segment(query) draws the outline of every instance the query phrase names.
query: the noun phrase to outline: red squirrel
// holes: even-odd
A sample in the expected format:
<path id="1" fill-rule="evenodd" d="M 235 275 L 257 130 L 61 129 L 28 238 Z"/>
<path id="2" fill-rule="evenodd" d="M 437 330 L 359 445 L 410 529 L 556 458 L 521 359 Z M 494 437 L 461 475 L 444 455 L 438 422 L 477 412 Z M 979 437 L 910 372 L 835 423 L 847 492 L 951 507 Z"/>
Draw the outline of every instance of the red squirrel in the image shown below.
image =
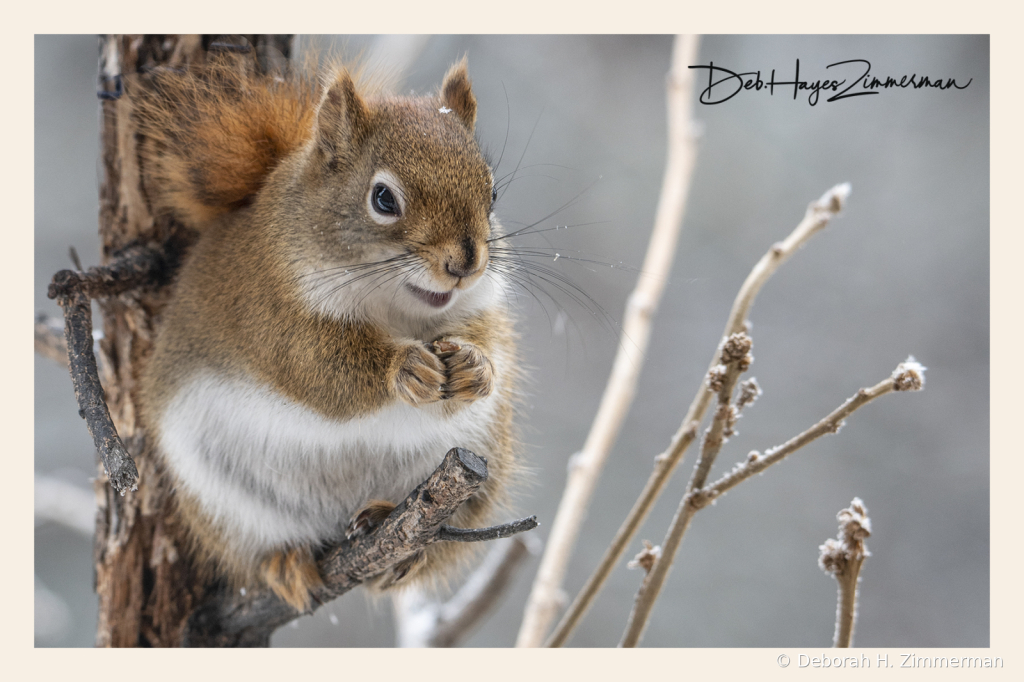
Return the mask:
<path id="1" fill-rule="evenodd" d="M 141 160 L 148 195 L 158 213 L 169 214 L 198 233 L 174 285 L 142 383 L 141 414 L 173 483 L 177 512 L 192 539 L 194 556 L 237 588 L 264 583 L 301 612 L 310 606 L 309 592 L 321 582 L 314 560 L 319 546 L 371 528 L 433 470 L 453 445 L 468 448 L 487 459 L 489 478 L 452 518 L 453 526 L 486 526 L 517 465 L 513 418 L 517 380 L 516 338 L 503 290 L 508 282 L 490 264 L 490 243 L 502 233 L 492 209 L 496 197 L 494 176 L 474 137 L 476 103 L 464 59 L 448 71 L 437 95 L 403 97 L 367 91 L 342 67 L 324 78 L 263 75 L 216 62 L 181 73 L 165 72 L 141 78 L 126 91 L 142 135 Z M 465 543 L 438 543 L 377 580 L 383 589 L 403 580 L 444 578 L 466 555 Z"/>

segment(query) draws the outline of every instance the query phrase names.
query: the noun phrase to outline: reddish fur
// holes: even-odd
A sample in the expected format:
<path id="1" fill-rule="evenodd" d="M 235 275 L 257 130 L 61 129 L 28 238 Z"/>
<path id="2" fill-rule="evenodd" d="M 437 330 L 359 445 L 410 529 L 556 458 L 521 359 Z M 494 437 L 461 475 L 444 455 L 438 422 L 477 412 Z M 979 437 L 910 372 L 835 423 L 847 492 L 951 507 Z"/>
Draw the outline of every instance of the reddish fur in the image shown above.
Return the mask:
<path id="1" fill-rule="evenodd" d="M 141 151 L 149 183 L 147 189 L 158 209 L 170 213 L 192 227 L 201 228 L 226 213 L 250 202 L 270 172 L 280 161 L 301 147 L 310 138 L 321 93 L 317 81 L 301 76 L 280 77 L 241 72 L 233 62 L 221 59 L 183 73 L 163 72 L 134 80 L 131 84 L 135 117 L 145 141 Z"/>

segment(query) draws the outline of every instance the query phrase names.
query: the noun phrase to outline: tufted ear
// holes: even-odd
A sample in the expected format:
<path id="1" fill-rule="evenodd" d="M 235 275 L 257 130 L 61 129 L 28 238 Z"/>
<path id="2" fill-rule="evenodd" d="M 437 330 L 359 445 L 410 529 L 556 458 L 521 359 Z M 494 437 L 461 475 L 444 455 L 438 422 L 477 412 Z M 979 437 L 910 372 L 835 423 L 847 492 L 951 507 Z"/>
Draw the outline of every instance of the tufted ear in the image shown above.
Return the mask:
<path id="1" fill-rule="evenodd" d="M 467 59 L 464 55 L 461 61 L 453 65 L 446 74 L 441 89 L 441 101 L 444 106 L 454 111 L 459 118 L 470 131 L 474 129 L 476 114 L 476 99 L 472 91 L 467 66 Z"/>
<path id="2" fill-rule="evenodd" d="M 359 143 L 365 135 L 368 127 L 368 113 L 365 105 L 355 86 L 353 79 L 347 70 L 342 70 L 324 94 L 317 116 L 317 132 L 320 145 L 332 156 L 344 155 L 347 149 Z"/>

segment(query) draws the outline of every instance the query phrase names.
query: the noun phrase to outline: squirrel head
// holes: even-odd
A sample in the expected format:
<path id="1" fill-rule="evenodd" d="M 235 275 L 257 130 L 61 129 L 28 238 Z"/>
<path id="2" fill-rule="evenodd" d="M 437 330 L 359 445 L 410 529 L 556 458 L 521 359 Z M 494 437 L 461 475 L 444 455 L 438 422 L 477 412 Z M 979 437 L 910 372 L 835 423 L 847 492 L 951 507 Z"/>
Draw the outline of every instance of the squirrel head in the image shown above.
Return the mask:
<path id="1" fill-rule="evenodd" d="M 494 178 L 473 135 L 476 105 L 464 59 L 449 70 L 437 95 L 425 97 L 362 96 L 348 71 L 341 71 L 325 90 L 318 108 L 309 143 L 295 164 L 281 169 L 290 179 L 282 196 L 270 188 L 280 212 L 275 223 L 286 226 L 291 262 L 299 264 L 306 299 L 322 312 L 337 316 L 359 316 L 374 310 L 422 320 L 471 306 L 489 285 L 480 286 L 489 262 L 489 242 L 493 232 Z"/>

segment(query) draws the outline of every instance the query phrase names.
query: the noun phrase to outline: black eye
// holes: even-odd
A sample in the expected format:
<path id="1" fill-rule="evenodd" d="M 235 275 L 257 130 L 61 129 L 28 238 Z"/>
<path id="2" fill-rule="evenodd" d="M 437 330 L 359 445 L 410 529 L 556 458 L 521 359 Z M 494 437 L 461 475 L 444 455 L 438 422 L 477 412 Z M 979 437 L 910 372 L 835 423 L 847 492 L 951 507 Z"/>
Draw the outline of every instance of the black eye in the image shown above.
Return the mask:
<path id="1" fill-rule="evenodd" d="M 496 203 L 497 195 L 497 191 L 496 187 L 494 187 L 491 194 L 492 198 L 492 206 L 495 201 Z"/>
<path id="2" fill-rule="evenodd" d="M 399 206 L 391 190 L 383 184 L 379 183 L 373 187 L 371 195 L 372 205 L 377 212 L 383 215 L 389 215 L 398 216 L 400 213 Z"/>

